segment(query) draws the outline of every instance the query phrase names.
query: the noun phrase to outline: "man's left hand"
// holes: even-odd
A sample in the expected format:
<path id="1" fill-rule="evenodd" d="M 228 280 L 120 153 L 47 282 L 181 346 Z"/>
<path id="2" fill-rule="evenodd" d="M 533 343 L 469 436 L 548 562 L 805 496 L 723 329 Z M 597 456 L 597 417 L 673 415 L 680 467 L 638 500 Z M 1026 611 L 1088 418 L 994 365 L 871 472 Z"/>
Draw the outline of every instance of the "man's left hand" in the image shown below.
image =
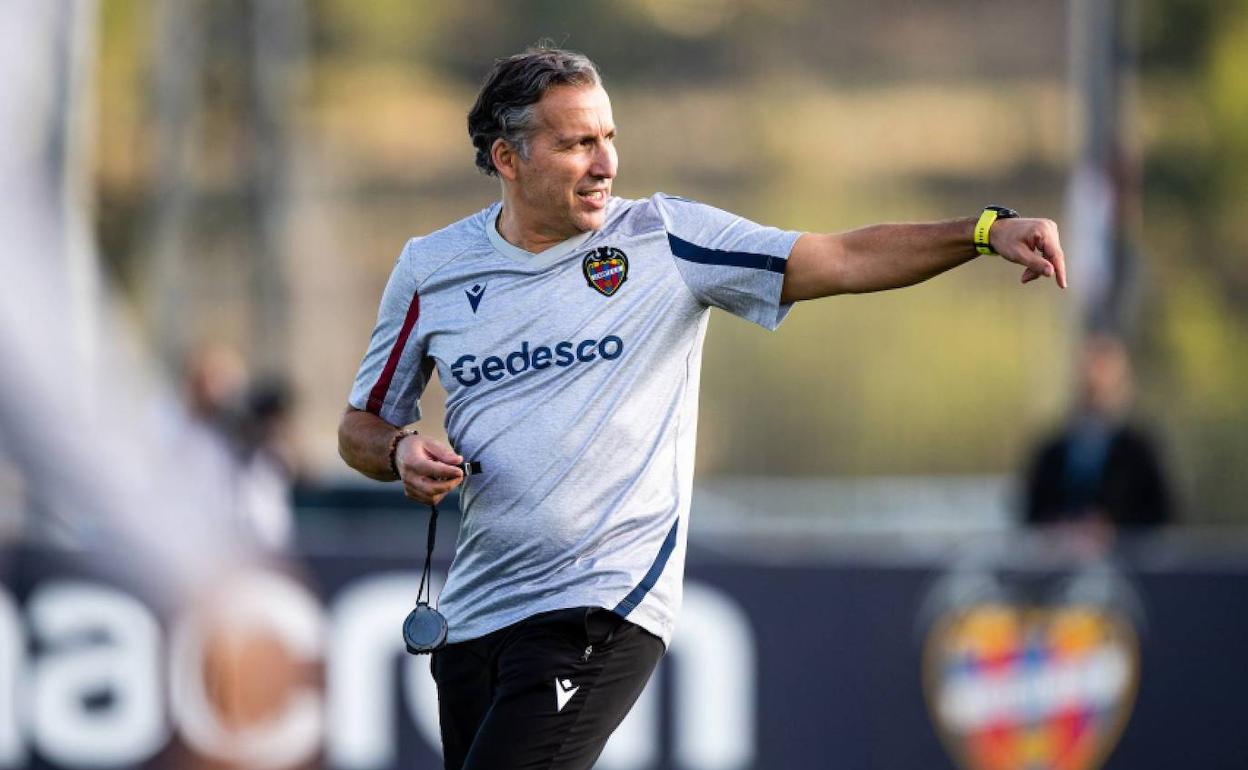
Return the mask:
<path id="1" fill-rule="evenodd" d="M 1064 254 L 1060 244 L 1057 226 L 1052 220 L 1025 218 L 997 219 L 992 225 L 989 235 L 990 244 L 993 250 L 1006 259 L 1025 267 L 1021 280 L 1023 284 L 1043 276 L 1054 277 L 1059 288 L 1067 288 Z"/>

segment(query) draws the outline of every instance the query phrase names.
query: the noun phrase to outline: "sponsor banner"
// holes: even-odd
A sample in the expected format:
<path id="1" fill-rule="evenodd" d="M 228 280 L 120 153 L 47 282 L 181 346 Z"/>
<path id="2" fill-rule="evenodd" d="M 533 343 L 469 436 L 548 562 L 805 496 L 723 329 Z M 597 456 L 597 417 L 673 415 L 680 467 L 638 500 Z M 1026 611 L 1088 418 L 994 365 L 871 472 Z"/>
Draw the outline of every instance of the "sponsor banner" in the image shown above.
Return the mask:
<path id="1" fill-rule="evenodd" d="M 1248 732 L 1239 728 L 1248 694 L 1248 570 L 1173 565 L 1164 572 L 1025 573 L 850 565 L 765 567 L 705 556 L 692 550 L 684 604 L 676 639 L 650 686 L 597 765 L 605 770 L 868 768 L 1066 768 L 1070 770 L 1240 766 L 1248 751 Z M 56 551 L 5 551 L 0 596 L 0 768 L 184 767 L 188 759 L 261 768 L 320 766 L 345 770 L 438 769 L 437 701 L 425 658 L 406 654 L 400 630 L 419 581 L 414 559 L 318 556 L 306 558 L 300 576 L 262 569 L 223 581 L 218 603 L 193 612 L 162 610 L 142 591 Z"/>

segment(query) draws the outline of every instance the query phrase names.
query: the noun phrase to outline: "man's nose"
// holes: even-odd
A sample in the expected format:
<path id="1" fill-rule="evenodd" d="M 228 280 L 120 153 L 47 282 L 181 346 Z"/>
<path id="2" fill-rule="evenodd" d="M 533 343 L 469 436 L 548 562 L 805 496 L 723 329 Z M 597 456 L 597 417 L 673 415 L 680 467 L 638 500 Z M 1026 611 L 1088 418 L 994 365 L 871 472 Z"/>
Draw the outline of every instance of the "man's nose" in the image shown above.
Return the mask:
<path id="1" fill-rule="evenodd" d="M 602 142 L 597 147 L 589 171 L 591 175 L 597 178 L 610 179 L 616 175 L 618 161 L 615 149 L 610 143 Z"/>

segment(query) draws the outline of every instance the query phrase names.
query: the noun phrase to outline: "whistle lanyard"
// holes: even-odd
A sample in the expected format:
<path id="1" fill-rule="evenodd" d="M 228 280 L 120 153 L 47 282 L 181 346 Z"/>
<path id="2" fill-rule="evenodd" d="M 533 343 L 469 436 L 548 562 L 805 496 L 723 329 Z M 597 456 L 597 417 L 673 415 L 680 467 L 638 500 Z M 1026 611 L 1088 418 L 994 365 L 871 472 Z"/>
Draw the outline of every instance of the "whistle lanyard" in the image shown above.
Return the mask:
<path id="1" fill-rule="evenodd" d="M 426 555 L 416 598 L 416 603 L 420 605 L 422 596 L 426 593 L 428 587 L 428 598 L 427 603 L 436 609 L 437 605 L 432 596 L 431 563 L 435 544 L 438 509 L 436 505 L 431 504 L 428 524 L 427 543 Z"/>
<path id="2" fill-rule="evenodd" d="M 417 604 L 421 603 L 422 596 L 427 596 L 427 604 L 436 609 L 437 605 L 432 595 L 431 564 L 435 545 L 437 521 L 439 511 L 435 503 L 429 505 L 430 512 L 428 524 L 426 555 L 416 599 Z M 471 476 L 481 473 L 482 467 L 480 461 L 466 461 L 459 467 L 463 470 L 465 480 Z"/>

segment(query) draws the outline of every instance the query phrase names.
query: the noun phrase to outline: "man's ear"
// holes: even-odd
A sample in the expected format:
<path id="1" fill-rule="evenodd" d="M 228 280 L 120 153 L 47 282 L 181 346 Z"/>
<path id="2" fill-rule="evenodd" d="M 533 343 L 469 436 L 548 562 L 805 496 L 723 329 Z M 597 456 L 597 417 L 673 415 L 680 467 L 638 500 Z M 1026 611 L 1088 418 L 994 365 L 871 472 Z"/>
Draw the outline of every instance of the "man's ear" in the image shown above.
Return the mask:
<path id="1" fill-rule="evenodd" d="M 508 181 L 515 182 L 517 175 L 517 164 L 520 159 L 516 149 L 508 142 L 501 138 L 497 138 L 491 147 L 491 158 L 500 177 Z"/>

